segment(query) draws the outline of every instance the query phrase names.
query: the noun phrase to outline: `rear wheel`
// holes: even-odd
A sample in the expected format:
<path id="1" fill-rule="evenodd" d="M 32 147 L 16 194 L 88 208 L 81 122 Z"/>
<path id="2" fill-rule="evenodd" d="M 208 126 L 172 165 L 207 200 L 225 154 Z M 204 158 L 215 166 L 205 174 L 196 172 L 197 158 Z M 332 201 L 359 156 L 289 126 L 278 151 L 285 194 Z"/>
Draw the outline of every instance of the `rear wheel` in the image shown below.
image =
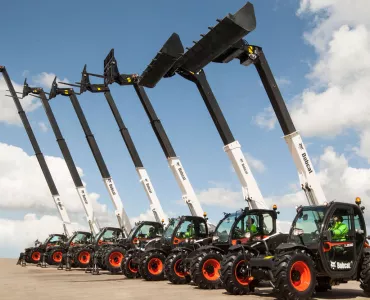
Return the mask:
<path id="1" fill-rule="evenodd" d="M 40 262 L 41 261 L 42 253 L 39 249 L 33 249 L 33 251 L 32 249 L 27 257 L 29 258 L 26 261 L 28 260 L 29 263 L 33 263 L 36 264 Z"/>
<path id="2" fill-rule="evenodd" d="M 140 277 L 139 266 L 138 264 L 133 262 L 134 254 L 132 253 L 127 253 L 127 254 L 124 259 L 122 265 L 122 269 L 123 273 L 126 277 L 131 279 Z"/>
<path id="3" fill-rule="evenodd" d="M 119 273 L 122 269 L 122 264 L 124 257 L 125 252 L 123 248 L 117 247 L 111 249 L 111 250 L 106 252 L 104 259 L 104 264 L 111 273 L 115 274 Z"/>
<path id="4" fill-rule="evenodd" d="M 183 261 L 183 259 L 184 253 L 180 252 L 175 252 L 170 254 L 167 258 L 165 262 L 165 274 L 167 278 L 171 283 L 176 284 L 188 284 L 191 280 L 189 273 L 185 271 L 185 265 Z"/>
<path id="5" fill-rule="evenodd" d="M 275 267 L 273 271 L 273 283 L 279 299 L 298 300 L 310 299 L 315 292 L 316 280 L 316 274 L 313 260 L 311 258 L 306 252 L 296 252 L 294 253 L 289 253 L 281 255 L 277 258 Z"/>
<path id="6" fill-rule="evenodd" d="M 207 250 L 209 251 L 201 252 L 195 256 L 191 262 L 190 273 L 191 277 L 193 281 L 199 288 L 204 289 L 217 289 L 222 287 L 222 283 L 220 275 L 221 266 L 221 262 L 223 257 L 220 251 L 214 250 Z"/>
<path id="7" fill-rule="evenodd" d="M 222 261 L 221 266 L 221 279 L 227 292 L 234 295 L 242 295 L 247 294 L 254 291 L 254 289 L 257 283 L 254 279 L 251 274 L 251 270 L 249 262 L 253 255 L 250 252 L 246 251 L 245 252 L 241 251 L 237 252 L 235 251 L 227 254 Z"/>
<path id="8" fill-rule="evenodd" d="M 158 251 L 150 251 L 152 252 L 144 253 L 142 258 L 140 262 L 140 273 L 145 280 L 150 281 L 155 281 L 164 280 L 165 276 L 164 271 L 164 265 L 166 258 L 166 256 L 162 253 Z"/>
<path id="9" fill-rule="evenodd" d="M 360 287 L 362 288 L 367 297 L 370 297 L 370 253 L 364 253 L 364 258 L 361 267 L 360 277 L 361 283 Z"/>

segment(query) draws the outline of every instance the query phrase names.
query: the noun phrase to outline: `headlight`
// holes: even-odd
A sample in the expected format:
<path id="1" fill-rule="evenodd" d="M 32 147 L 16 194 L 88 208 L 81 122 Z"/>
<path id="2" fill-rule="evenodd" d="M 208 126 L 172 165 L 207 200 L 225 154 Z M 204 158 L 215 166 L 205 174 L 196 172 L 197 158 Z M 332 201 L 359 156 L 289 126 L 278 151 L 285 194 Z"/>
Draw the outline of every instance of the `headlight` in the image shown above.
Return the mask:
<path id="1" fill-rule="evenodd" d="M 245 235 L 245 238 L 250 238 L 251 237 L 251 233 L 249 232 L 248 231 Z"/>

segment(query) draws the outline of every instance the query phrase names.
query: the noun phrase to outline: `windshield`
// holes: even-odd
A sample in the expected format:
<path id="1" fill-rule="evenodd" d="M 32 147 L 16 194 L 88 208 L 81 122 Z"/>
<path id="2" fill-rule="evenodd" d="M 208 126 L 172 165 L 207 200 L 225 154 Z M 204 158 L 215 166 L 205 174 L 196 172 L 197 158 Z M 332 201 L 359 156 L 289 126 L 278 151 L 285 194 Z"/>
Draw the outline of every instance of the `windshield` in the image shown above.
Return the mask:
<path id="1" fill-rule="evenodd" d="M 131 238 L 135 237 L 141 239 L 150 239 L 160 237 L 162 236 L 163 232 L 162 226 L 158 223 L 155 223 L 151 224 L 144 224 L 135 230 L 135 235 L 134 237 L 132 233 L 130 236 Z"/>
<path id="2" fill-rule="evenodd" d="M 136 230 L 139 226 L 140 225 L 135 225 L 137 226 L 134 226 L 131 230 L 129 234 L 128 239 L 132 239 L 133 236 L 136 231 Z"/>
<path id="3" fill-rule="evenodd" d="M 230 232 L 235 221 L 240 214 L 240 212 L 235 212 L 237 213 L 227 214 L 229 215 L 220 222 L 222 223 L 219 223 L 214 234 L 214 235 L 219 237 L 218 242 L 228 242 Z"/>
<path id="4" fill-rule="evenodd" d="M 49 243 L 55 243 L 63 240 L 62 236 L 58 236 L 56 235 L 52 237 L 49 241 Z"/>
<path id="5" fill-rule="evenodd" d="M 290 237 L 295 241 L 293 242 L 299 243 L 304 245 L 317 242 L 323 221 L 324 216 L 327 208 L 319 206 L 321 207 L 305 207 L 298 213 L 294 222 L 290 233 Z"/>
<path id="6" fill-rule="evenodd" d="M 71 243 L 78 244 L 85 244 L 91 241 L 90 240 L 90 239 L 88 234 L 84 233 L 79 233 L 72 239 Z"/>
<path id="7" fill-rule="evenodd" d="M 169 223 L 164 232 L 164 235 L 163 235 L 165 239 L 171 239 L 172 235 L 174 230 L 178 224 L 180 220 L 181 219 L 171 219 L 169 222 Z"/>
<path id="8" fill-rule="evenodd" d="M 102 242 L 110 242 L 118 240 L 123 238 L 122 231 L 118 229 L 106 229 L 103 234 L 103 231 L 99 232 L 95 239 L 95 241 Z"/>

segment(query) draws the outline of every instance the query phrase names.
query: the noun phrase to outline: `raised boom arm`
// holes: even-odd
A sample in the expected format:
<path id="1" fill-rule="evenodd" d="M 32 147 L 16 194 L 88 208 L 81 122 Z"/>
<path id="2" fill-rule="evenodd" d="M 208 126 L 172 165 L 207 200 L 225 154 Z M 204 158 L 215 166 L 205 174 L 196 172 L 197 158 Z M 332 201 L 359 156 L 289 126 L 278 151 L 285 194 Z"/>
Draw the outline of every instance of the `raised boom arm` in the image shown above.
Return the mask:
<path id="1" fill-rule="evenodd" d="M 41 100 L 43 106 L 53 131 L 58 144 L 68 168 L 80 199 L 85 211 L 88 223 L 92 232 L 96 235 L 100 231 L 100 227 L 96 218 L 94 214 L 93 207 L 86 189 L 83 184 L 80 176 L 78 172 L 64 137 L 63 137 L 45 93 L 43 89 L 39 87 L 29 87 L 25 79 L 23 91 L 23 98 L 30 94 L 38 95 Z"/>
<path id="2" fill-rule="evenodd" d="M 237 175 L 242 187 L 243 196 L 251 209 L 268 209 L 261 192 L 238 142 L 234 137 L 214 95 L 203 70 L 196 73 L 190 72 L 185 69 L 187 61 L 186 54 L 183 55 L 183 47 L 180 39 L 177 34 L 173 34 L 158 53 L 155 58 L 143 73 L 140 83 L 149 87 L 154 87 L 162 77 L 169 77 L 176 73 L 180 74 L 184 78 L 195 83 L 202 97 L 212 119 L 224 144 L 224 150 L 227 154 Z M 189 49 L 187 53 L 193 50 Z"/>
<path id="3" fill-rule="evenodd" d="M 63 228 L 66 236 L 71 236 L 72 233 L 71 222 L 66 209 L 61 199 L 47 164 L 39 146 L 30 124 L 20 102 L 17 94 L 12 83 L 5 67 L 6 66 L 0 66 L 0 70 L 8 87 L 10 94 L 13 99 L 23 124 L 33 148 L 34 151 L 50 191 L 52 195 L 53 200 L 59 213 L 63 223 Z"/>
<path id="4" fill-rule="evenodd" d="M 187 71 L 197 73 L 206 65 L 212 61 L 219 63 L 228 63 L 234 59 L 238 59 L 242 65 L 247 66 L 254 63 L 268 96 L 275 113 L 285 136 L 284 137 L 287 143 L 297 169 L 302 189 L 304 190 L 307 200 L 310 205 L 318 205 L 326 202 L 326 198 L 315 172 L 311 161 L 309 157 L 300 135 L 295 128 L 280 91 L 269 66 L 266 58 L 261 47 L 249 45 L 243 38 L 251 29 L 246 27 L 241 31 L 240 18 L 236 18 L 229 14 L 224 20 L 228 18 L 228 23 L 234 24 L 226 26 L 222 21 L 214 27 L 209 27 L 210 31 L 201 38 L 184 56 L 187 58 L 185 67 Z M 245 11 L 244 20 L 246 24 L 255 25 L 255 15 L 252 3 L 247 3 L 249 9 Z M 207 49 L 201 46 L 205 43 L 206 38 L 214 41 L 212 49 Z M 227 29 L 227 38 L 222 34 Z"/>
<path id="5" fill-rule="evenodd" d="M 82 74 L 82 78 L 80 83 L 78 83 L 80 87 L 80 93 L 84 92 L 89 91 L 93 93 L 104 93 L 105 97 L 107 101 L 118 126 L 119 130 L 127 148 L 133 162 L 141 183 L 149 200 L 150 206 L 151 211 L 152 211 L 156 221 L 160 223 L 164 223 L 166 219 L 166 215 L 165 215 L 161 205 L 151 181 L 147 172 L 143 165 L 143 164 L 132 139 L 127 127 L 125 125 L 108 86 L 106 86 L 103 84 L 91 84 L 90 80 L 89 75 L 86 70 L 86 66 L 85 64 Z"/>
<path id="6" fill-rule="evenodd" d="M 115 208 L 115 214 L 118 220 L 119 225 L 122 230 L 127 237 L 131 230 L 131 226 L 130 221 L 124 209 L 122 201 L 115 186 L 114 182 L 108 170 L 99 148 L 95 139 L 91 131 L 79 102 L 73 89 L 69 88 L 58 88 L 55 77 L 49 96 L 49 100 L 59 95 L 68 96 L 72 104 L 84 132 L 88 143 L 98 167 L 104 182 L 113 204 Z"/>
<path id="7" fill-rule="evenodd" d="M 163 127 L 161 122 L 158 118 L 144 89 L 143 86 L 139 85 L 137 81 L 138 77 L 136 74 L 120 74 L 118 70 L 117 62 L 114 56 L 114 51 L 113 48 L 104 61 L 104 80 L 106 85 L 114 83 L 118 83 L 120 85 L 133 85 L 143 107 L 149 119 L 155 134 L 167 159 L 170 168 L 180 188 L 182 194 L 182 198 L 187 205 L 192 215 L 202 217 L 206 215 L 203 210 L 192 186 L 184 169 L 179 158 L 177 157 L 175 152 Z"/>

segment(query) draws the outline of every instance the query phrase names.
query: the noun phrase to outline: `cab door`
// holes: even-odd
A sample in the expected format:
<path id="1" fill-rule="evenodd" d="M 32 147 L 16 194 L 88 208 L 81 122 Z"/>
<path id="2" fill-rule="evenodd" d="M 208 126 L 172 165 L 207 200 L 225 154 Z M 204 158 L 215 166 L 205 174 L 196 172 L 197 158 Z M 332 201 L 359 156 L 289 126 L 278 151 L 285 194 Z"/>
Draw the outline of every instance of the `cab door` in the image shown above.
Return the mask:
<path id="1" fill-rule="evenodd" d="M 356 239 L 354 221 L 354 211 L 352 206 L 348 205 L 335 205 L 328 213 L 328 215 L 325 220 L 322 238 L 320 244 L 320 251 L 323 267 L 331 278 L 344 278 L 352 276 L 355 271 L 356 247 Z M 332 229 L 335 224 L 334 217 L 335 216 L 342 218 L 340 230 L 344 233 L 343 228 L 348 227 L 348 232 L 344 235 L 338 236 L 330 234 L 327 234 L 328 230 Z"/>

